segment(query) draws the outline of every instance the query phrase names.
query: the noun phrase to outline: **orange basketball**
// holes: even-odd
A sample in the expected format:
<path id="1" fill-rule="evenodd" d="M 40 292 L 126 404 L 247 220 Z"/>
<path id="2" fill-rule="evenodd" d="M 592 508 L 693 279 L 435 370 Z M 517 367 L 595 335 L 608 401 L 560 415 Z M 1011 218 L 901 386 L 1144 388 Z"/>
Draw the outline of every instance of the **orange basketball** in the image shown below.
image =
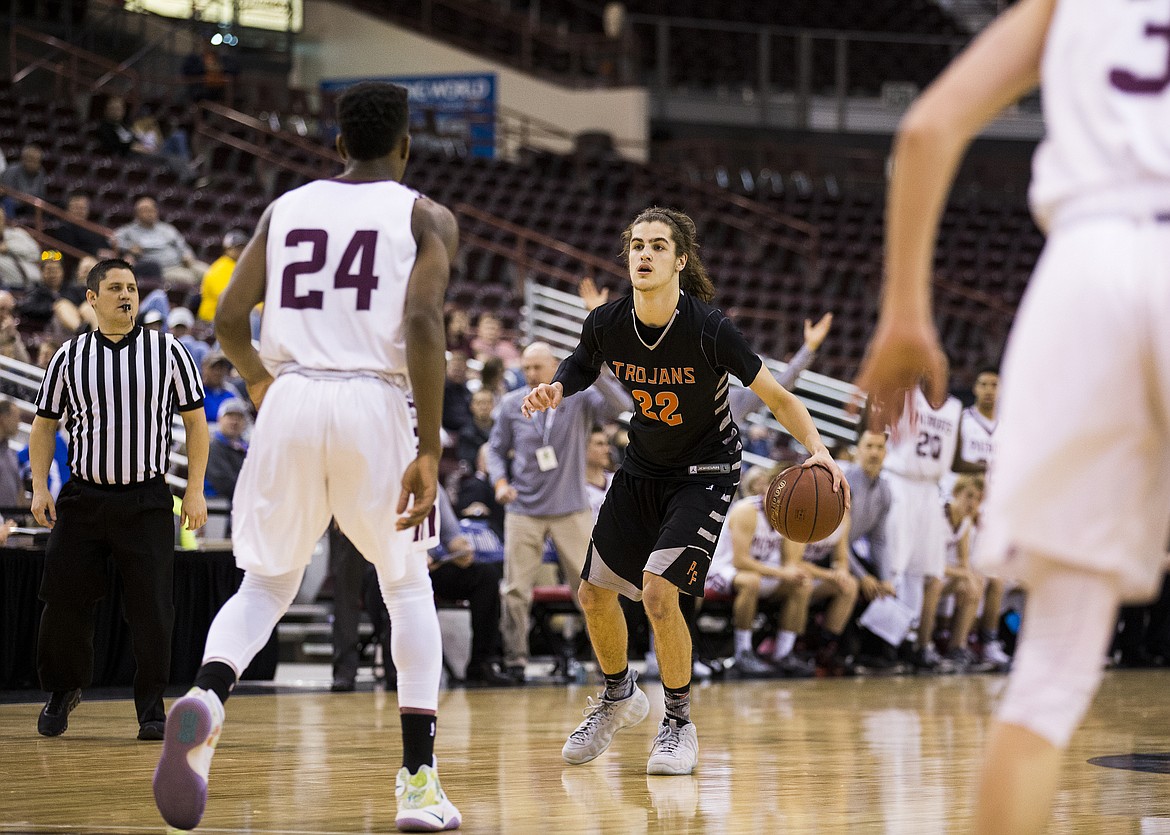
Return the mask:
<path id="1" fill-rule="evenodd" d="M 844 489 L 833 492 L 833 474 L 825 467 L 819 464 L 808 468 L 793 466 L 773 477 L 765 497 L 765 512 L 772 527 L 788 540 L 799 543 L 808 543 L 823 540 L 835 531 L 844 517 Z"/>

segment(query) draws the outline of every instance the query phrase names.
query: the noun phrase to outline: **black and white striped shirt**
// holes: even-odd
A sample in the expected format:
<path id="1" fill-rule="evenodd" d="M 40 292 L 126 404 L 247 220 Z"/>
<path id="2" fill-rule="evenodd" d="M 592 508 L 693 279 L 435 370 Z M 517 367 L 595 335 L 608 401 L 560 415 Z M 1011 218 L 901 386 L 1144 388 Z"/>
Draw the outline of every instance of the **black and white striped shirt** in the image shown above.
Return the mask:
<path id="1" fill-rule="evenodd" d="M 173 412 L 203 409 L 203 389 L 198 371 L 188 351 L 172 335 L 137 327 L 117 343 L 94 331 L 66 342 L 53 356 L 37 397 L 37 415 L 58 421 L 66 412 L 71 473 L 87 482 L 105 485 L 133 485 L 167 473 Z"/>

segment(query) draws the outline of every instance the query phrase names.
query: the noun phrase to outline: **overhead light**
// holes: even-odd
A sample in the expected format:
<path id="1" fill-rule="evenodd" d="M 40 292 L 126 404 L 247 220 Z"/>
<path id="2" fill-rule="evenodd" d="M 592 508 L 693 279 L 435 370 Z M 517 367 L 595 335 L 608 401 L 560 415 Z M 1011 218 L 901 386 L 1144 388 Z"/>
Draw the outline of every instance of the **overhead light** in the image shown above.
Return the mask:
<path id="1" fill-rule="evenodd" d="M 212 36 L 210 40 L 211 44 L 217 46 L 223 43 L 224 39 L 223 35 L 217 32 Z"/>

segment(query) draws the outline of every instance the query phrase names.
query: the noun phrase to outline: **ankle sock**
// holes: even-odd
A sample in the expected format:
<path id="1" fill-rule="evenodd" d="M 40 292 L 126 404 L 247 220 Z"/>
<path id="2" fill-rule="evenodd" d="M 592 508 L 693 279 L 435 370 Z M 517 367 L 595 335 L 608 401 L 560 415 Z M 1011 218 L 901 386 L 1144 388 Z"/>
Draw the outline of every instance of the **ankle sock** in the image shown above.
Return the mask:
<path id="1" fill-rule="evenodd" d="M 411 713 L 400 713 L 403 739 L 403 765 L 413 775 L 423 765 L 434 765 L 434 743 L 437 721 L 437 717 L 433 714 Z"/>
<path id="2" fill-rule="evenodd" d="M 634 682 L 627 667 L 620 672 L 613 675 L 605 674 L 605 690 L 603 698 L 609 701 L 618 701 L 626 699 L 633 694 Z"/>
<path id="3" fill-rule="evenodd" d="M 201 666 L 194 680 L 194 686 L 213 692 L 219 697 L 221 704 L 225 703 L 236 683 L 236 675 L 234 670 L 224 662 L 212 661 Z"/>
<path id="4" fill-rule="evenodd" d="M 690 699 L 690 682 L 682 688 L 672 688 L 664 687 L 665 714 L 664 723 L 673 718 L 680 727 L 689 723 Z"/>

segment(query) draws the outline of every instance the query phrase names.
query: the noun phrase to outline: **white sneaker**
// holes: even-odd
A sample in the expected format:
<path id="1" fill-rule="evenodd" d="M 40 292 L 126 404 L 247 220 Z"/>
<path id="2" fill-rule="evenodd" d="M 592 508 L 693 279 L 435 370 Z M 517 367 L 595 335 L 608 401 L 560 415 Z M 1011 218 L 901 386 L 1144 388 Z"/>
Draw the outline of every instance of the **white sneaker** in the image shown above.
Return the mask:
<path id="1" fill-rule="evenodd" d="M 607 749 L 617 731 L 637 724 L 647 717 L 650 707 L 646 695 L 635 684 L 632 695 L 620 701 L 609 701 L 602 696 L 597 702 L 590 696 L 583 712 L 586 718 L 569 736 L 562 750 L 562 756 L 567 763 L 575 765 L 586 763 L 596 758 Z"/>
<path id="2" fill-rule="evenodd" d="M 647 767 L 647 774 L 656 775 L 688 775 L 692 773 L 697 763 L 698 757 L 697 729 L 692 721 L 680 727 L 675 720 L 671 719 L 663 723 L 653 744 Z"/>
<path id="3" fill-rule="evenodd" d="M 995 670 L 1005 670 L 1010 667 L 1012 659 L 1004 650 L 1002 644 L 999 640 L 993 640 L 986 643 L 983 647 L 982 655 L 984 661 L 993 665 Z"/>
<path id="4" fill-rule="evenodd" d="M 399 830 L 405 832 L 430 832 L 457 829 L 461 824 L 461 815 L 455 806 L 450 802 L 441 786 L 436 767 L 423 765 L 413 775 L 403 766 L 396 776 L 396 795 L 398 806 L 396 825 Z"/>
<path id="5" fill-rule="evenodd" d="M 694 659 L 692 666 L 692 679 L 699 681 L 706 681 L 712 678 L 713 672 L 710 666 L 698 659 Z"/>
<path id="6" fill-rule="evenodd" d="M 163 750 L 153 778 L 153 791 L 157 807 L 165 821 L 172 827 L 182 830 L 194 830 L 201 820 L 207 801 L 208 778 L 212 757 L 224 723 L 224 707 L 215 693 L 195 687 L 173 704 L 166 721 Z"/>

